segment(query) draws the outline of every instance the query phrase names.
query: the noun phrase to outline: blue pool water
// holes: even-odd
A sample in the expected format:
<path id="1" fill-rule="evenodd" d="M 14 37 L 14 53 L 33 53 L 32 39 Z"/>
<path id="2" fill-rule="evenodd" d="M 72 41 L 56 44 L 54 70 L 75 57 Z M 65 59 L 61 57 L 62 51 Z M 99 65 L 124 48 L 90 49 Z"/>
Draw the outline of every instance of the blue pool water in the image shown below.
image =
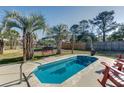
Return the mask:
<path id="1" fill-rule="evenodd" d="M 84 56 L 76 56 L 72 57 L 69 58 L 65 59 L 64 59 L 50 63 L 40 66 L 37 67 L 34 71 L 35 76 L 40 80 L 40 82 L 44 83 L 48 83 L 59 84 L 63 82 L 78 72 L 86 67 L 90 64 L 97 60 L 98 59 L 94 57 Z"/>

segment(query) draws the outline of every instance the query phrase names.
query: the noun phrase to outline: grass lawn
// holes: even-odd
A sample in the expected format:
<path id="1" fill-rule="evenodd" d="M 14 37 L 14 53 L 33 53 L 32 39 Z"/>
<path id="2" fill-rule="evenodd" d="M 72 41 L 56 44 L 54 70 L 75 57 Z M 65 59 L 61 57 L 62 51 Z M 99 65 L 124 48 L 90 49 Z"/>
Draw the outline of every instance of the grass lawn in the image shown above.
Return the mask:
<path id="1" fill-rule="evenodd" d="M 14 63 L 19 62 L 23 60 L 22 55 L 23 54 L 22 50 L 5 50 L 3 55 L 0 55 L 0 64 Z M 35 53 L 33 59 L 32 58 L 33 61 L 41 59 L 45 57 L 52 56 L 60 56 L 64 55 L 71 54 L 71 50 L 62 50 L 62 54 L 60 55 L 56 55 L 55 52 L 56 54 L 56 50 L 54 50 L 54 54 L 48 54 L 50 55 L 46 54 L 42 55 L 42 53 L 41 52 Z M 122 53 L 118 52 L 97 52 L 97 54 L 95 55 L 105 56 L 113 58 L 116 58 L 114 57 L 118 54 L 124 54 L 122 51 Z M 75 50 L 74 53 L 75 54 L 90 54 L 90 51 Z"/>
<path id="2" fill-rule="evenodd" d="M 0 55 L 0 64 L 14 63 L 17 62 L 24 60 L 22 58 L 22 50 L 5 50 L 3 54 L 4 55 Z"/>
<path id="3" fill-rule="evenodd" d="M 0 55 L 0 59 L 4 59 L 9 58 L 18 57 L 22 56 L 22 52 L 23 53 L 21 49 L 19 50 L 5 50 L 3 54 L 4 55 Z"/>
<path id="4" fill-rule="evenodd" d="M 0 64 L 4 64 L 11 63 L 19 62 L 23 60 L 22 56 L 23 54 L 22 50 L 5 50 L 3 54 L 4 55 L 0 55 Z M 60 55 L 56 55 L 56 50 L 54 50 L 54 54 L 44 54 L 44 55 L 40 52 L 35 53 L 33 59 L 31 60 L 37 60 L 41 59 L 45 57 L 52 56 L 60 56 L 64 55 L 71 54 L 71 50 L 62 50 L 62 54 Z M 85 51 L 75 50 L 74 53 L 77 54 L 89 54 L 90 52 L 89 51 Z"/>

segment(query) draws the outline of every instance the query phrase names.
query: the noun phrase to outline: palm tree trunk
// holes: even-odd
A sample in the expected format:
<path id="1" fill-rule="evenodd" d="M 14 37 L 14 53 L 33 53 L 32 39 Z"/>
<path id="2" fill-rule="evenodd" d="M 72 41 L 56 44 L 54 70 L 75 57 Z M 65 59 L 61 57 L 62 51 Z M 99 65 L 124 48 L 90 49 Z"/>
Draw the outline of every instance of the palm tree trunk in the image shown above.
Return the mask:
<path id="1" fill-rule="evenodd" d="M 11 38 L 10 39 L 10 49 L 13 49 L 13 42 Z"/>
<path id="2" fill-rule="evenodd" d="M 28 53 L 30 53 L 29 40 L 29 33 L 27 33 L 26 36 L 26 57 L 28 61 L 30 54 Z"/>
<path id="3" fill-rule="evenodd" d="M 24 27 L 23 32 L 23 61 L 21 62 L 20 69 L 20 82 L 19 83 L 23 82 L 22 81 L 23 70 L 22 69 L 23 63 L 27 62 L 26 61 L 26 29 Z"/>
<path id="4" fill-rule="evenodd" d="M 30 45 L 31 49 L 31 58 L 32 58 L 34 54 L 33 47 L 33 39 L 31 35 L 31 41 Z"/>
<path id="5" fill-rule="evenodd" d="M 3 54 L 4 42 L 2 38 L 0 41 L 0 54 Z"/>
<path id="6" fill-rule="evenodd" d="M 33 56 L 33 51 L 32 50 L 33 46 L 33 42 L 32 35 L 29 33 L 27 33 L 27 38 L 26 36 L 27 40 L 27 49 L 26 47 L 27 51 L 26 49 L 27 53 L 26 55 L 28 60 L 30 60 Z"/>
<path id="7" fill-rule="evenodd" d="M 17 42 L 18 41 L 14 40 L 14 49 L 18 48 L 17 47 Z"/>
<path id="8" fill-rule="evenodd" d="M 59 41 L 57 47 L 57 54 L 61 54 L 61 49 L 62 41 Z"/>
<path id="9" fill-rule="evenodd" d="M 28 47 L 29 45 L 29 52 L 28 56 L 29 60 L 32 59 L 32 46 L 31 45 L 32 41 L 32 37 L 30 33 L 29 32 L 29 36 L 28 40 L 29 38 L 28 42 L 29 41 L 28 45 L 29 43 Z"/>
<path id="10" fill-rule="evenodd" d="M 23 37 L 23 61 L 26 62 L 26 30 L 24 28 Z"/>

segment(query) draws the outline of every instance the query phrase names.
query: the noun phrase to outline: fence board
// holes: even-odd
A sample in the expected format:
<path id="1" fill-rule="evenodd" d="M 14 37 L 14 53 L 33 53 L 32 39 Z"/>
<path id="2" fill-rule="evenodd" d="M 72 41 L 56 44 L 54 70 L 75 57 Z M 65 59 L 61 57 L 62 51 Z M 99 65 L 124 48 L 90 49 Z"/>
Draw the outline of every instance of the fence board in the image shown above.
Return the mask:
<path id="1" fill-rule="evenodd" d="M 95 50 L 100 51 L 124 51 L 124 41 L 113 41 L 109 42 L 97 42 L 92 45 L 94 46 Z"/>

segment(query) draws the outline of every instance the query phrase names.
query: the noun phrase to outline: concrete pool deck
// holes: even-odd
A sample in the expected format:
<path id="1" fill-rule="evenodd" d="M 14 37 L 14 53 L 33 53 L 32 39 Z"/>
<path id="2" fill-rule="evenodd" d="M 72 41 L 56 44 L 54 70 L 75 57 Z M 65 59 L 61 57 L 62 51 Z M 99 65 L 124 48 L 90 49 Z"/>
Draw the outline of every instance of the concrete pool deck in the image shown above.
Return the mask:
<path id="1" fill-rule="evenodd" d="M 97 80 L 97 79 L 101 79 L 102 78 L 102 74 L 101 73 L 104 68 L 105 67 L 101 65 L 100 62 L 104 61 L 109 63 L 111 64 L 115 60 L 107 57 L 99 56 L 93 56 L 98 58 L 98 60 L 97 61 L 91 64 L 87 67 L 82 70 L 65 81 L 61 84 L 48 84 L 42 83 L 32 74 L 28 81 L 29 81 L 30 85 L 33 87 L 101 87 L 101 86 Z M 20 64 L 9 64 L 7 65 L 3 65 L 5 66 L 1 65 L 0 68 L 0 87 L 6 86 L 7 87 L 27 87 L 26 81 L 25 83 L 24 81 L 20 84 L 18 84 L 19 80 L 19 68 Z M 74 55 L 64 55 L 66 56 L 52 57 L 48 57 L 41 60 L 37 61 L 39 63 L 32 62 L 28 62 L 23 65 L 23 71 L 26 75 L 26 76 L 34 70 L 32 69 L 35 69 L 39 64 L 37 63 L 45 64 L 53 61 L 56 60 L 64 58 L 67 58 Z"/>

